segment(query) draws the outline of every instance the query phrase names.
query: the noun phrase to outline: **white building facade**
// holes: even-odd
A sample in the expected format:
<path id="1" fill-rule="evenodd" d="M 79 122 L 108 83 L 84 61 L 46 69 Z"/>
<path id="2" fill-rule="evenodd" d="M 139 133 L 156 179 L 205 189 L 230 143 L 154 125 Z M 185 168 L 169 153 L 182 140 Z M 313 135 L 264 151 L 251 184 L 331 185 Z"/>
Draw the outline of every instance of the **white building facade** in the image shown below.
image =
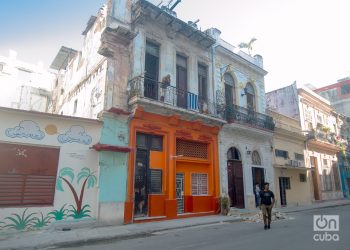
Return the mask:
<path id="1" fill-rule="evenodd" d="M 0 101 L 0 106 L 34 111 L 47 112 L 51 99 L 51 92 L 56 78 L 55 74 L 45 69 L 42 63 L 34 64 L 28 63 L 18 59 L 16 51 L 10 50 L 8 56 L 0 56 L 0 85 L 2 89 Z"/>

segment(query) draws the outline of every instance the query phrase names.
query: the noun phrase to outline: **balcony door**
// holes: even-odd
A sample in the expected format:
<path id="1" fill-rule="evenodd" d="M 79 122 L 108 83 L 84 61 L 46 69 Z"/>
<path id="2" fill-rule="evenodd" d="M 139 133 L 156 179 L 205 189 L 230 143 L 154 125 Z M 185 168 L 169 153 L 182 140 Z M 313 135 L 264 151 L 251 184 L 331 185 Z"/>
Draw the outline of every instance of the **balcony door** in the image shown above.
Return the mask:
<path id="1" fill-rule="evenodd" d="M 254 88 L 251 83 L 247 83 L 245 93 L 246 91 L 247 105 L 248 110 L 252 111 L 256 111 L 256 107 L 255 92 Z"/>
<path id="2" fill-rule="evenodd" d="M 187 108 L 187 58 L 183 57 L 184 56 L 177 55 L 176 62 L 176 77 L 177 97 L 177 105 L 178 107 Z"/>
<path id="3" fill-rule="evenodd" d="M 310 157 L 311 169 L 312 178 L 313 182 L 314 198 L 316 200 L 320 200 L 319 183 L 319 175 L 317 159 L 316 157 Z"/>
<path id="4" fill-rule="evenodd" d="M 150 42 L 146 42 L 145 66 L 144 92 L 144 96 L 153 99 L 158 100 L 158 87 L 159 65 L 159 46 L 156 44 Z"/>

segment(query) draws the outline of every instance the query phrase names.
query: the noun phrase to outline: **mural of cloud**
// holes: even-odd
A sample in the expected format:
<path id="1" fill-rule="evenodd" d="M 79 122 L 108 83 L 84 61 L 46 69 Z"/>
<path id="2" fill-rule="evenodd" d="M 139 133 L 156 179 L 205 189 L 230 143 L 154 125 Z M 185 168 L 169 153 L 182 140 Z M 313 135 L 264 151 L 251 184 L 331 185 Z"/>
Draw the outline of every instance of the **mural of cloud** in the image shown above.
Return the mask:
<path id="1" fill-rule="evenodd" d="M 35 122 L 30 120 L 24 120 L 19 123 L 19 125 L 13 128 L 7 128 L 5 131 L 6 136 L 13 138 L 29 138 L 38 140 L 42 140 L 45 136 L 45 134 Z"/>
<path id="2" fill-rule="evenodd" d="M 78 125 L 73 125 L 68 131 L 63 134 L 60 134 L 57 138 L 60 143 L 78 143 L 88 145 L 92 142 L 92 137 L 90 136 L 86 133 L 84 128 Z"/>

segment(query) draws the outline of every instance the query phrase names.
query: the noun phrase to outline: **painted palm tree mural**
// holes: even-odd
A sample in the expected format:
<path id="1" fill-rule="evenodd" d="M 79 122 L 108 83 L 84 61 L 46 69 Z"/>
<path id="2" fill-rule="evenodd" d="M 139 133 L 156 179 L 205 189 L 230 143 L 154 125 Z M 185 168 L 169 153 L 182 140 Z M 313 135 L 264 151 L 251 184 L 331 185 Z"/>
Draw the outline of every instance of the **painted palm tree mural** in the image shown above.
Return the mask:
<path id="1" fill-rule="evenodd" d="M 70 214 L 67 216 L 77 219 L 86 217 L 90 217 L 89 213 L 91 212 L 90 207 L 91 206 L 87 204 L 83 205 L 83 202 L 85 189 L 93 188 L 97 182 L 97 178 L 94 174 L 94 172 L 90 172 L 90 168 L 82 168 L 77 175 L 77 184 L 82 183 L 80 194 L 74 186 L 73 187 L 73 182 L 75 177 L 73 168 L 68 167 L 64 167 L 59 172 L 59 176 L 56 182 L 56 189 L 60 191 L 64 191 L 64 182 L 71 192 L 74 198 L 75 202 L 75 206 L 70 205 L 71 209 L 69 210 Z"/>

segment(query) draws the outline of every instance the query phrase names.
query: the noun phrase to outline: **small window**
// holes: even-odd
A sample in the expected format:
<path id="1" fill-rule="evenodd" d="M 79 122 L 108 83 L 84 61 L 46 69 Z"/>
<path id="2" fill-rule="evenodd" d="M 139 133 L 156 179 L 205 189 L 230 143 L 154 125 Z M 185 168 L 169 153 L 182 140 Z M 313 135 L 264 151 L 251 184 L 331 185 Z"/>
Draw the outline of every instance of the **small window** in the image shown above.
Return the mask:
<path id="1" fill-rule="evenodd" d="M 280 177 L 280 185 L 282 185 L 286 188 L 284 189 L 291 189 L 290 181 L 290 177 Z"/>
<path id="2" fill-rule="evenodd" d="M 162 151 L 162 146 L 163 148 L 162 141 L 162 136 L 158 136 L 152 135 L 150 139 L 151 142 L 150 149 L 154 151 Z"/>
<path id="3" fill-rule="evenodd" d="M 136 144 L 137 148 L 141 148 L 154 151 L 163 151 L 163 137 L 161 136 L 145 134 L 141 133 L 137 133 L 136 140 Z"/>
<path id="4" fill-rule="evenodd" d="M 323 159 L 323 163 L 324 167 L 328 167 L 328 160 L 327 159 Z"/>
<path id="5" fill-rule="evenodd" d="M 257 151 L 253 151 L 252 156 L 252 163 L 255 165 L 261 165 L 261 161 L 259 153 Z"/>
<path id="6" fill-rule="evenodd" d="M 306 182 L 306 174 L 304 173 L 303 173 L 299 174 L 300 183 L 301 182 Z"/>
<path id="7" fill-rule="evenodd" d="M 149 175 L 148 175 L 150 179 L 150 188 L 149 192 L 152 194 L 158 194 L 162 193 L 162 170 L 160 169 L 149 169 Z"/>
<path id="8" fill-rule="evenodd" d="M 208 195 L 208 175 L 204 173 L 193 173 L 192 176 L 192 195 L 197 196 L 204 195 Z"/>
<path id="9" fill-rule="evenodd" d="M 295 160 L 304 161 L 304 155 L 303 154 L 295 153 Z"/>
<path id="10" fill-rule="evenodd" d="M 137 148 L 142 148 L 146 149 L 147 147 L 146 137 L 147 135 L 139 133 L 137 133 L 136 140 L 136 144 Z"/>
<path id="11" fill-rule="evenodd" d="M 344 95 L 349 94 L 350 92 L 350 84 L 345 85 L 341 86 L 341 94 Z"/>
<path id="12" fill-rule="evenodd" d="M 289 158 L 288 153 L 288 151 L 281 150 L 277 149 L 275 149 L 275 156 L 277 157 L 281 157 L 285 159 L 288 159 Z"/>

